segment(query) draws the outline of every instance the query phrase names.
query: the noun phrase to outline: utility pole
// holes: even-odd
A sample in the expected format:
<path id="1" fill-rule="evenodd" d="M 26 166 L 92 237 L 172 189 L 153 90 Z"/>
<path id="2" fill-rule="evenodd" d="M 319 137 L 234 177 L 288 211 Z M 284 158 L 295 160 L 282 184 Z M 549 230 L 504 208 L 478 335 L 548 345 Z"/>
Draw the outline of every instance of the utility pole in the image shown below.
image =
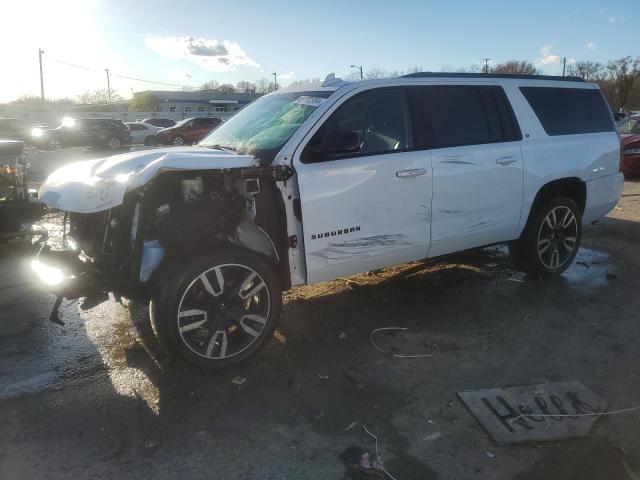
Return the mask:
<path id="1" fill-rule="evenodd" d="M 105 69 L 107 78 L 108 94 L 108 102 L 111 103 L 111 98 L 110 83 L 109 72 L 109 68 Z"/>
<path id="2" fill-rule="evenodd" d="M 274 90 L 277 90 L 278 89 L 277 82 L 277 75 L 274 71 L 273 75 L 274 77 Z"/>
<path id="3" fill-rule="evenodd" d="M 562 74 L 563 78 L 565 76 L 566 66 L 566 57 L 563 57 L 563 65 Z"/>
<path id="4" fill-rule="evenodd" d="M 41 94 L 41 99 L 43 103 L 45 99 L 44 94 L 44 88 L 43 71 L 42 60 L 42 56 L 45 52 L 43 50 L 39 48 L 39 64 L 40 74 Z"/>
<path id="5" fill-rule="evenodd" d="M 354 68 L 359 69 L 360 74 L 360 78 L 362 81 L 363 77 L 363 68 L 360 64 L 360 66 L 356 65 L 351 65 L 351 68 Z"/>
<path id="6" fill-rule="evenodd" d="M 484 73 L 487 74 L 489 73 L 488 61 L 492 60 L 490 59 L 492 58 L 484 58 L 485 65 L 484 69 Z"/>

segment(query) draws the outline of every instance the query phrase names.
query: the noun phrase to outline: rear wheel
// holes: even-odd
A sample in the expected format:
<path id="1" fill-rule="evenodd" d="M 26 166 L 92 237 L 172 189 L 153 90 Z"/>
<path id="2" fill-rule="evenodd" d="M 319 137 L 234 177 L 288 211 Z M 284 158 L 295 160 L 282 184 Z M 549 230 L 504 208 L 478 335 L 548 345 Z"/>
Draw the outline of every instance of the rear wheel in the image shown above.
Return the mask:
<path id="1" fill-rule="evenodd" d="M 277 278 L 270 265 L 253 252 L 229 248 L 193 261 L 171 278 L 153 297 L 150 308 L 152 324 L 160 342 L 167 350 L 194 364 L 212 368 L 223 368 L 242 362 L 258 352 L 271 336 L 279 318 L 281 303 L 281 293 Z"/>
<path id="2" fill-rule="evenodd" d="M 571 265 L 579 249 L 582 231 L 582 223 L 580 211 L 575 202 L 567 197 L 559 197 L 552 200 L 535 212 L 530 219 L 521 238 L 509 245 L 509 251 L 512 262 L 520 269 L 535 276 L 550 276 L 562 273 Z"/>

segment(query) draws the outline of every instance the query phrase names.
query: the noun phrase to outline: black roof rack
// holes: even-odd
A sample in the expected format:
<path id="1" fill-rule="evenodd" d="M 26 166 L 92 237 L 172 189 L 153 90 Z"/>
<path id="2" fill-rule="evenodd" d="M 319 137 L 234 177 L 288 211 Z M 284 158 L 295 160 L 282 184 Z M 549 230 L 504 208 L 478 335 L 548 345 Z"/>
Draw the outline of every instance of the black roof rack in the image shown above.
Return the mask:
<path id="1" fill-rule="evenodd" d="M 418 72 L 404 75 L 400 78 L 465 78 L 486 78 L 509 79 L 540 80 L 568 81 L 575 82 L 583 82 L 584 80 L 579 77 L 567 76 L 535 75 L 509 74 L 496 74 L 474 73 L 423 72 Z"/>

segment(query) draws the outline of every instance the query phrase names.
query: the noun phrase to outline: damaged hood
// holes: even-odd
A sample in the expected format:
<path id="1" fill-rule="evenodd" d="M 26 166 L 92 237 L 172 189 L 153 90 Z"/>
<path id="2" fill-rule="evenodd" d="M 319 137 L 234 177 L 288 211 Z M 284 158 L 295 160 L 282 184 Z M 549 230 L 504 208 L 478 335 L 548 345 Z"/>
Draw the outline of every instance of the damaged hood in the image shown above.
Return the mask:
<path id="1" fill-rule="evenodd" d="M 91 213 L 106 210 L 121 204 L 126 192 L 144 185 L 162 170 L 211 170 L 252 167 L 260 165 L 255 157 L 247 155 L 238 155 L 225 151 L 202 147 L 175 147 L 171 148 L 137 151 L 104 158 L 71 163 L 53 172 L 42 185 L 39 192 L 40 200 L 49 207 L 77 213 Z"/>

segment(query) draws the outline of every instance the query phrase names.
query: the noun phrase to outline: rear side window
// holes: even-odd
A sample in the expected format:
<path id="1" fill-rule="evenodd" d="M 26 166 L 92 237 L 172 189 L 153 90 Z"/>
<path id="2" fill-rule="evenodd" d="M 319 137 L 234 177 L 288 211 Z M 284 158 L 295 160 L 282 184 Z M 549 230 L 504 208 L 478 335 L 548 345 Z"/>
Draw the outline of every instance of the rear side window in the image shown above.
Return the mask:
<path id="1" fill-rule="evenodd" d="M 609 108 L 598 89 L 586 89 L 542 87 L 520 87 L 521 91 L 533 109 L 547 134 L 551 136 L 615 131 L 615 126 Z"/>
<path id="2" fill-rule="evenodd" d="M 407 90 L 413 123 L 414 133 L 414 143 L 417 148 L 436 148 L 521 140 L 520 131 L 508 101 L 502 88 L 490 86 L 425 86 L 423 87 L 411 87 Z"/>

